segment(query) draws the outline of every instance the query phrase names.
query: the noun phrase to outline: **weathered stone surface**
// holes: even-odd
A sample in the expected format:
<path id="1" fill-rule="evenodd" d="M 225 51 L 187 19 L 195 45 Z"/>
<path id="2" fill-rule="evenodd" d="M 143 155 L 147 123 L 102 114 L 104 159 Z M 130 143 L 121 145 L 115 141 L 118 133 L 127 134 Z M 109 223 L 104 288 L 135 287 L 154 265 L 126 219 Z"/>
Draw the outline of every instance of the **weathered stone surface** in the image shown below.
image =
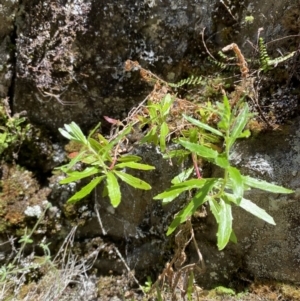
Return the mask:
<path id="1" fill-rule="evenodd" d="M 203 61 L 207 54 L 201 42 L 201 33 L 204 27 L 207 47 L 213 51 L 235 41 L 247 55 L 254 51 L 247 39 L 256 46 L 259 29 L 264 28 L 260 33 L 268 41 L 299 33 L 299 4 L 297 0 L 283 1 L 231 1 L 230 5 L 222 1 L 187 0 L 101 1 L 80 0 L 60 1 L 23 0 L 21 5 L 15 1 L 4 1 L 0 8 L 1 23 L 0 28 L 0 54 L 2 69 L 0 65 L 0 96 L 7 96 L 12 81 L 13 67 L 16 67 L 16 78 L 11 94 L 15 112 L 26 110 L 31 121 L 41 124 L 58 134 L 57 127 L 74 120 L 83 126 L 88 127 L 102 120 L 104 114 L 121 120 L 131 107 L 141 101 L 151 89 L 147 83 L 141 81 L 137 72 L 125 72 L 123 66 L 127 59 L 138 60 L 142 66 L 150 69 L 168 81 L 174 81 L 203 69 Z M 238 246 L 229 245 L 222 253 L 216 250 L 216 227 L 210 215 L 194 223 L 196 235 L 208 269 L 206 274 L 198 275 L 199 284 L 208 285 L 231 281 L 233 275 L 244 270 L 248 277 L 266 277 L 299 282 L 297 269 L 299 258 L 297 194 L 286 197 L 264 194 L 253 190 L 248 196 L 274 216 L 277 226 L 269 226 L 239 209 L 235 211 L 234 228 L 239 240 Z M 111 207 L 107 199 L 102 199 L 98 190 L 94 196 L 99 206 L 103 229 L 99 225 L 92 207 L 82 213 L 89 217 L 78 233 L 81 238 L 102 235 L 104 229 L 113 239 L 123 241 L 129 248 L 128 258 L 133 268 L 136 263 L 141 270 L 148 251 L 152 250 L 148 267 L 166 246 L 162 235 L 167 220 L 178 208 L 163 207 L 152 201 L 152 197 L 166 188 L 170 179 L 178 173 L 180 166 L 169 167 L 154 150 L 144 149 L 143 156 L 150 156 L 146 161 L 160 168 L 154 173 L 145 173 L 145 180 L 152 184 L 153 190 L 149 192 L 141 192 L 123 187 L 123 201 L 116 210 Z M 299 119 L 293 125 L 281 131 L 263 134 L 256 139 L 242 143 L 236 151 L 234 160 L 247 173 L 297 189 L 299 168 Z M 293 71 L 283 67 L 280 82 L 276 78 L 271 86 L 264 90 L 264 98 L 272 97 L 279 103 L 293 92 L 296 105 L 299 92 L 288 89 L 279 91 L 292 73 L 299 81 L 299 69 L 295 62 Z M 272 43 L 268 49 L 275 58 L 279 56 L 277 49 L 285 54 L 296 49 L 298 42 L 293 37 Z M 10 46 L 15 36 L 17 40 L 16 66 L 13 63 Z M 62 206 L 70 193 L 65 191 L 65 195 L 55 195 L 57 206 Z M 131 245 L 130 239 L 140 240 L 140 245 Z M 190 247 L 191 262 L 195 261 L 194 250 Z M 61 231 L 62 238 L 70 227 L 67 221 L 67 227 Z M 252 24 L 248 17 L 254 17 Z"/>
<path id="2" fill-rule="evenodd" d="M 201 31 L 206 28 L 205 40 L 209 48 L 218 50 L 228 44 L 234 42 L 240 45 L 247 54 L 253 53 L 248 40 L 255 45 L 259 29 L 264 28 L 260 35 L 265 37 L 267 41 L 289 34 L 295 33 L 295 20 L 297 23 L 297 1 L 269 1 L 265 4 L 255 1 L 233 1 L 228 5 L 220 1 L 189 0 L 181 1 L 159 1 L 153 0 L 137 1 L 87 1 L 75 0 L 66 2 L 30 0 L 23 3 L 23 18 L 18 18 L 17 55 L 17 76 L 15 85 L 14 106 L 15 111 L 27 110 L 32 121 L 43 124 L 54 131 L 60 126 L 73 120 L 83 125 L 90 126 L 102 119 L 102 115 L 110 115 L 122 119 L 133 105 L 142 100 L 149 91 L 148 85 L 140 81 L 139 76 L 136 72 L 125 72 L 123 66 L 127 59 L 138 60 L 143 67 L 149 68 L 167 80 L 175 81 L 200 69 L 207 54 L 201 42 Z M 272 49 L 279 48 L 282 52 L 291 50 L 286 48 L 286 39 L 277 42 Z M 253 23 L 247 21 L 246 16 L 255 18 Z"/>
<path id="3" fill-rule="evenodd" d="M 16 111 L 27 109 L 31 120 L 45 125 L 55 131 L 62 125 L 73 120 L 88 126 L 97 122 L 105 115 L 123 118 L 131 107 L 142 100 L 151 89 L 146 83 L 141 82 L 138 73 L 124 72 L 124 62 L 128 59 L 138 60 L 143 66 L 149 67 L 167 78 L 176 79 L 187 66 L 189 59 L 196 59 L 199 47 L 200 29 L 204 26 L 211 28 L 211 13 L 214 5 L 205 1 L 177 1 L 175 5 L 172 1 L 117 1 L 84 1 L 74 0 L 63 4 L 58 1 L 24 1 L 24 19 L 19 28 L 17 43 L 17 77 L 15 87 L 14 107 Z M 186 58 L 186 51 L 195 53 L 194 57 Z M 69 102 L 74 102 L 69 105 L 63 105 Z M 183 66 L 185 60 L 187 65 Z"/>

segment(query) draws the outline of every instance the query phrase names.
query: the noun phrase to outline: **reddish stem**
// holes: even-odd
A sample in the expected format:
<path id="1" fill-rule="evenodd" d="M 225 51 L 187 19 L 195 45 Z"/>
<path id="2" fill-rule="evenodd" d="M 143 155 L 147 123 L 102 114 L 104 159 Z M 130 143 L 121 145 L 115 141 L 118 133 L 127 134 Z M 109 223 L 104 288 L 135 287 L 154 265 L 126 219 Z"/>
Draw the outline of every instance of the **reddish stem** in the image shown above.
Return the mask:
<path id="1" fill-rule="evenodd" d="M 197 158 L 196 154 L 192 153 L 192 159 L 195 171 L 196 171 L 197 178 L 200 179 L 202 178 L 197 162 Z"/>

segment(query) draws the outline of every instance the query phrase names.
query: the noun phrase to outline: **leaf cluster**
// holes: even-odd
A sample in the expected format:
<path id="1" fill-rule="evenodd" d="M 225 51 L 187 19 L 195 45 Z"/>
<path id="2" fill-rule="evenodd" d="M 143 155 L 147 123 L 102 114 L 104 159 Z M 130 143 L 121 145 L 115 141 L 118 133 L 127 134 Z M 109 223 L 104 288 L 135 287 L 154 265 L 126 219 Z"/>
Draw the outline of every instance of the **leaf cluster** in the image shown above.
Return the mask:
<path id="1" fill-rule="evenodd" d="M 0 155 L 4 156 L 4 153 L 8 151 L 7 156 L 10 156 L 10 154 L 20 147 L 23 141 L 25 140 L 26 134 L 30 128 L 30 124 L 25 125 L 26 117 L 15 116 L 11 117 L 7 109 L 4 101 L 2 100 L 0 103 Z"/>
<path id="2" fill-rule="evenodd" d="M 76 202 L 85 197 L 102 182 L 104 184 L 103 195 L 108 195 L 113 206 L 117 207 L 121 200 L 120 180 L 135 188 L 147 190 L 152 188 L 149 184 L 127 173 L 127 169 L 150 170 L 155 167 L 141 163 L 141 157 L 125 154 L 118 154 L 118 146 L 131 132 L 138 119 L 140 129 L 147 127 L 147 132 L 139 143 L 152 143 L 158 147 L 166 159 L 170 160 L 174 157 L 183 159 L 190 155 L 193 162 L 193 166 L 184 170 L 171 181 L 171 187 L 154 197 L 154 200 L 162 200 L 162 204 L 168 204 L 184 193 L 191 196 L 184 207 L 174 218 L 167 231 L 167 235 L 173 233 L 180 224 L 186 222 L 204 203 L 208 203 L 211 211 L 218 223 L 217 244 L 220 250 L 224 249 L 229 241 L 237 242 L 233 228 L 232 206 L 238 206 L 268 223 L 275 225 L 273 218 L 264 210 L 248 199 L 244 198 L 244 192 L 251 189 L 259 189 L 275 193 L 292 193 L 293 191 L 277 185 L 248 176 L 242 175 L 239 169 L 231 164 L 230 159 L 231 150 L 238 139 L 250 137 L 250 131 L 245 127 L 253 116 L 247 103 L 243 97 L 231 106 L 230 102 L 225 92 L 221 88 L 222 100 L 212 103 L 208 100 L 204 105 L 192 105 L 189 101 L 179 99 L 169 93 L 164 93 L 160 100 L 150 101 L 132 119 L 128 118 L 125 127 L 109 140 L 97 132 L 97 126 L 87 138 L 74 122 L 59 130 L 64 137 L 81 145 L 81 149 L 75 158 L 60 169 L 68 175 L 60 183 L 65 184 L 87 178 L 91 179 L 89 183 L 71 197 L 68 202 Z M 223 172 L 223 177 L 215 178 L 203 178 L 198 165 L 200 161 L 206 161 L 220 168 Z M 174 131 L 173 120 L 174 107 L 183 105 L 182 111 L 177 111 L 179 120 Z M 167 147 L 167 141 L 171 140 L 181 148 L 170 151 Z M 199 78 L 192 78 L 184 83 L 198 83 Z M 79 162 L 83 168 L 78 171 L 75 167 Z M 192 115 L 188 110 L 189 106 L 193 108 Z"/>
<path id="3" fill-rule="evenodd" d="M 141 128 L 148 124 L 150 128 L 146 134 L 141 141 L 141 143 L 153 143 L 160 146 L 162 152 L 166 151 L 166 144 L 168 133 L 169 135 L 168 118 L 171 107 L 174 101 L 174 97 L 173 97 L 168 93 L 163 97 L 159 103 L 154 103 L 150 102 L 147 106 L 148 116 L 138 116 L 140 123 Z"/>
<path id="4" fill-rule="evenodd" d="M 187 151 L 195 156 L 202 158 L 214 164 L 223 170 L 224 177 L 220 178 L 205 178 L 189 179 L 193 170 L 189 169 L 173 180 L 170 188 L 154 197 L 155 200 L 162 200 L 164 205 L 172 201 L 182 193 L 189 191 L 193 191 L 193 196 L 187 204 L 175 217 L 168 229 L 167 234 L 173 233 L 178 226 L 192 216 L 200 206 L 207 202 L 218 224 L 217 243 L 220 250 L 224 248 L 230 240 L 235 242 L 236 240 L 232 225 L 232 206 L 238 206 L 265 221 L 271 224 L 275 225 L 273 218 L 261 208 L 249 200 L 244 198 L 244 191 L 254 188 L 276 193 L 291 193 L 294 191 L 247 176 L 242 175 L 238 169 L 230 164 L 230 152 L 237 139 L 249 137 L 250 133 L 245 127 L 252 115 L 249 111 L 249 105 L 245 102 L 241 102 L 238 108 L 231 109 L 228 98 L 224 94 L 223 102 L 218 104 L 218 111 L 220 116 L 220 120 L 215 129 L 207 124 L 188 116 L 184 116 L 190 123 L 194 125 L 200 130 L 204 130 L 223 138 L 223 150 L 220 152 L 208 146 L 199 143 L 199 141 L 191 141 L 190 137 L 178 139 L 179 144 Z"/>
<path id="5" fill-rule="evenodd" d="M 119 181 L 120 180 L 137 189 L 149 190 L 151 187 L 148 183 L 126 172 L 127 168 L 147 171 L 155 168 L 146 164 L 140 163 L 141 157 L 127 154 L 125 155 L 119 155 L 117 147 L 124 137 L 130 133 L 132 127 L 127 127 L 117 135 L 114 139 L 110 141 L 100 134 L 96 132 L 100 125 L 96 126 L 87 138 L 76 123 L 72 122 L 71 124 L 65 124 L 64 129 L 60 128 L 59 130 L 64 137 L 81 145 L 81 150 L 69 163 L 59 168 L 68 176 L 59 183 L 66 184 L 88 178 L 92 177 L 92 180 L 72 196 L 67 202 L 74 203 L 82 199 L 91 193 L 100 183 L 104 183 L 103 196 L 108 195 L 113 207 L 117 207 L 121 200 L 121 191 Z M 82 170 L 76 170 L 75 166 L 80 163 L 84 166 Z"/>

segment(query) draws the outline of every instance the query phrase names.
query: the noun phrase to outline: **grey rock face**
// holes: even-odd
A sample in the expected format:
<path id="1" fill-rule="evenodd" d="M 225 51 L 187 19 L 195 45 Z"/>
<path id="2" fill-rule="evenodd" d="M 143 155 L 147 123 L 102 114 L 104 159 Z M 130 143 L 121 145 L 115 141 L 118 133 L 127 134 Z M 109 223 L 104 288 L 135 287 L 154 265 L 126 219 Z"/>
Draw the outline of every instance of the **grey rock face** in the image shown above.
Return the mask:
<path id="1" fill-rule="evenodd" d="M 15 112 L 26 110 L 31 121 L 44 125 L 55 133 L 65 123 L 74 121 L 87 128 L 102 120 L 103 114 L 122 120 L 131 107 L 142 101 L 151 89 L 146 82 L 141 81 L 137 72 L 124 72 L 124 63 L 127 59 L 138 60 L 141 65 L 170 81 L 175 81 L 202 68 L 204 59 L 207 55 L 201 41 L 201 31 L 205 28 L 205 40 L 209 49 L 218 50 L 230 43 L 235 42 L 249 55 L 253 50 L 248 40 L 256 45 L 258 31 L 267 41 L 299 33 L 299 4 L 297 0 L 283 1 L 231 1 L 230 6 L 221 1 L 187 0 L 151 0 L 131 1 L 75 0 L 61 1 L 23 0 L 22 5 L 12 0 L 3 2 L 0 6 L 0 97 L 7 96 L 12 85 L 13 72 L 16 68 L 13 99 L 13 108 Z M 234 274 L 243 271 L 256 277 L 266 277 L 299 282 L 299 213 L 297 207 L 299 192 L 299 124 L 299 120 L 285 130 L 267 134 L 251 141 L 246 141 L 239 146 L 233 155 L 233 159 L 246 173 L 296 189 L 296 194 L 286 197 L 260 193 L 254 189 L 247 197 L 266 209 L 274 217 L 277 227 L 270 226 L 239 210 L 234 211 L 234 229 L 239 239 L 238 246 L 229 245 L 223 252 L 216 251 L 216 227 L 210 215 L 194 223 L 196 236 L 208 268 L 207 274 L 197 276 L 199 283 L 206 284 L 229 282 Z M 178 173 L 180 166 L 169 167 L 154 150 L 144 149 L 143 154 L 147 162 L 161 168 L 153 174 L 145 174 L 145 180 L 152 184 L 153 190 L 149 192 L 141 192 L 123 187 L 124 195 L 121 205 L 116 209 L 112 208 L 107 200 L 101 197 L 101 192 L 96 191 L 94 198 L 99 206 L 104 229 L 99 228 L 98 218 L 94 216 L 79 230 L 82 237 L 104 234 L 103 230 L 116 240 L 125 240 L 129 238 L 141 239 L 141 243 L 127 257 L 141 266 L 151 247 L 151 261 L 146 264 L 151 266 L 159 249 L 164 250 L 163 239 L 156 244 L 155 238 L 165 232 L 166 221 L 179 208 L 177 204 L 162 208 L 159 203 L 154 203 L 151 197 L 167 188 L 170 179 Z M 270 45 L 268 50 L 277 57 L 279 51 L 286 53 L 295 50 L 295 40 L 284 39 Z M 153 236 L 153 244 L 142 240 L 146 230 Z M 11 44 L 16 37 L 16 61 L 14 66 Z M 269 93 L 277 93 L 276 101 L 283 99 L 277 92 L 279 84 L 275 83 Z M 194 249 L 190 247 L 190 260 L 194 263 Z"/>
<path id="2" fill-rule="evenodd" d="M 138 74 L 124 71 L 124 62 L 128 59 L 138 60 L 143 66 L 155 69 L 166 77 L 170 71 L 174 78 L 181 72 L 180 64 L 189 48 L 199 47 L 199 31 L 203 26 L 211 27 L 210 15 L 213 7 L 213 2 L 199 1 L 162 1 L 86 1 L 74 0 L 63 4 L 59 1 L 46 1 L 25 1 L 23 22 L 19 27 L 19 33 L 17 41 L 17 76 L 15 88 L 14 107 L 16 111 L 27 109 L 31 120 L 45 125 L 54 131 L 60 126 L 71 121 L 90 126 L 101 120 L 103 115 L 109 115 L 122 119 L 133 105 L 142 100 L 151 88 L 140 80 Z"/>

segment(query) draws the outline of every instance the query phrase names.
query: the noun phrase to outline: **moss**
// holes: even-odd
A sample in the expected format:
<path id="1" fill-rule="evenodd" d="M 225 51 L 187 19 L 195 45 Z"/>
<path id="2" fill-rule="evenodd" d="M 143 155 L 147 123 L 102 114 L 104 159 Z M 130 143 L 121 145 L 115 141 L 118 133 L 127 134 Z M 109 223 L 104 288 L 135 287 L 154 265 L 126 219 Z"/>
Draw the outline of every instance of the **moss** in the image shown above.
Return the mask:
<path id="1" fill-rule="evenodd" d="M 2 176 L 0 183 L 0 197 L 1 201 L 0 210 L 0 233 L 6 232 L 14 229 L 14 231 L 24 228 L 26 225 L 25 221 L 26 217 L 24 213 L 28 206 L 41 205 L 46 199 L 51 190 L 47 188 L 40 189 L 38 182 L 33 177 L 32 173 L 24 169 L 17 165 L 12 164 L 10 165 L 3 163 L 1 166 Z"/>
<path id="2" fill-rule="evenodd" d="M 236 294 L 235 291 L 229 288 L 221 286 L 219 286 L 215 288 L 209 292 L 208 297 L 213 298 L 213 297 L 222 296 L 234 296 Z"/>
<path id="3" fill-rule="evenodd" d="M 250 291 L 255 294 L 259 296 L 263 296 L 263 297 L 268 299 L 269 300 L 278 300 L 278 296 L 281 296 L 282 300 L 291 301 L 300 301 L 300 293 L 299 286 L 287 283 L 281 283 L 274 280 L 261 280 L 261 281 L 253 283 L 250 287 Z"/>

